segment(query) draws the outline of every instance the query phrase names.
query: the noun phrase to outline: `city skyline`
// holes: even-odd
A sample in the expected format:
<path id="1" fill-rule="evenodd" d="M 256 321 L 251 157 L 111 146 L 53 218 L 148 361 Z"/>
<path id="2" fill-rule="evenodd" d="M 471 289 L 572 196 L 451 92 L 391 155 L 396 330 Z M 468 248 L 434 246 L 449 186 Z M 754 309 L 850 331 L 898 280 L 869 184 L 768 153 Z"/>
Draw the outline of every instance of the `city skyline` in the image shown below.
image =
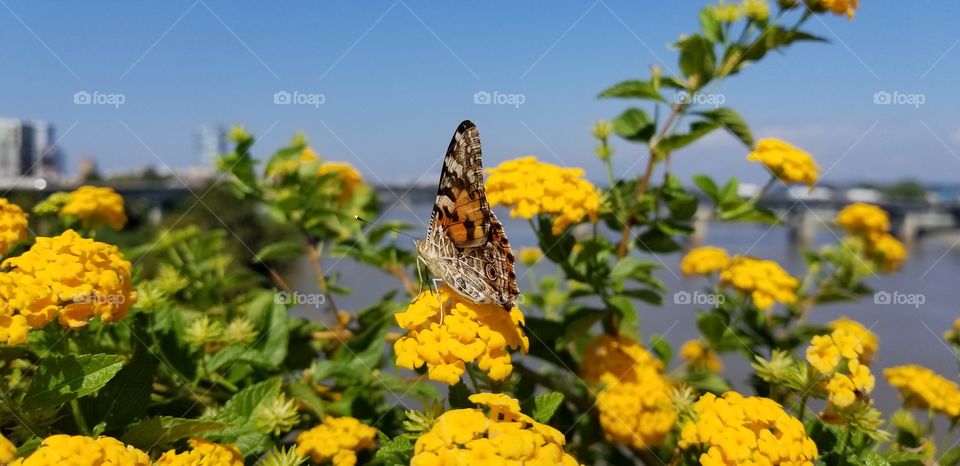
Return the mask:
<path id="1" fill-rule="evenodd" d="M 412 1 L 389 1 L 364 4 L 298 3 L 286 11 L 235 7 L 218 1 L 167 2 L 143 14 L 116 2 L 82 6 L 66 4 L 55 10 L 27 2 L 11 1 L 0 12 L 0 38 L 19 47 L 5 50 L 5 61 L 18 72 L 0 76 L 0 85 L 13 91 L 1 93 L 0 108 L 6 117 L 46 120 L 58 127 L 58 145 L 67 155 L 69 172 L 86 153 L 96 157 L 103 171 L 151 166 L 178 168 L 208 163 L 199 159 L 196 132 L 204 124 L 244 124 L 260 139 L 253 152 L 264 158 L 302 129 L 321 155 L 355 164 L 373 183 L 430 181 L 453 126 L 466 117 L 477 121 L 489 164 L 528 153 L 554 163 L 584 167 L 593 179 L 603 176 L 588 131 L 594 120 L 613 118 L 631 102 L 595 99 L 600 91 L 620 80 L 646 76 L 650 65 L 676 67 L 676 54 L 667 48 L 678 30 L 695 30 L 695 12 L 707 2 L 656 5 L 657 15 L 649 15 L 652 4 L 611 1 L 582 2 L 550 6 L 519 5 L 500 16 L 503 5 L 438 5 Z M 951 113 L 958 103 L 950 78 L 960 65 L 957 36 L 950 22 L 959 5 L 939 0 L 937 17 L 893 4 L 869 3 L 857 12 L 856 28 L 842 18 L 818 18 L 809 28 L 836 44 L 793 47 L 790 62 L 774 58 L 744 71 L 745 76 L 711 91 L 745 116 L 759 137 L 776 135 L 810 151 L 825 170 L 825 181 L 861 180 L 887 182 L 910 177 L 927 182 L 950 182 L 960 170 L 960 124 Z M 743 159 L 747 151 L 726 135 L 717 133 L 677 155 L 673 168 L 683 178 L 702 171 L 759 182 L 766 174 L 729 161 Z M 635 171 L 641 148 L 617 141 L 615 163 L 623 172 Z M 909 44 L 887 31 L 908 30 Z"/>

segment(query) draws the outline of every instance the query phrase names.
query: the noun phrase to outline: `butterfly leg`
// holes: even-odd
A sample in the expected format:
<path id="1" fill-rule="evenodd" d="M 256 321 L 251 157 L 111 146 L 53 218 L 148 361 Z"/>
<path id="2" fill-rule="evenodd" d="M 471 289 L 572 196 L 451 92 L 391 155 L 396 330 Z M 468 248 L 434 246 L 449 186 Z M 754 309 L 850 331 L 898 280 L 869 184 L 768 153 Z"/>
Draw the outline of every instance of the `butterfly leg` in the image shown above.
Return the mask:
<path id="1" fill-rule="evenodd" d="M 442 325 L 444 316 L 443 305 L 443 301 L 441 297 L 439 289 L 439 285 L 440 279 L 435 278 L 431 280 L 434 290 L 436 291 L 438 302 L 440 313 L 440 325 Z"/>
<path id="2" fill-rule="evenodd" d="M 423 278 L 422 271 L 420 267 L 422 259 L 418 254 L 416 264 L 418 275 L 418 283 L 419 287 L 417 297 L 422 293 L 423 289 Z M 413 298 L 416 300 L 416 297 Z"/>

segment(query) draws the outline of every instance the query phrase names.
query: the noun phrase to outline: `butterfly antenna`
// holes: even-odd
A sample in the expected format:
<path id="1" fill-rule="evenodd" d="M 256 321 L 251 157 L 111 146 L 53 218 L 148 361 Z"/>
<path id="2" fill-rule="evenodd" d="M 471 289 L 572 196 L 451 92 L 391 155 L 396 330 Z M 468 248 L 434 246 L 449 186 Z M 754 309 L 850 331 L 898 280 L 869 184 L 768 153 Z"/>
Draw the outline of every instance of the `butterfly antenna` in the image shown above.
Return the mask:
<path id="1" fill-rule="evenodd" d="M 392 228 L 389 229 L 389 230 L 400 235 L 406 236 L 414 240 L 420 240 L 420 238 L 414 236 L 402 231 Z M 374 224 L 359 216 L 355 214 L 355 219 L 360 222 L 370 225 L 374 225 Z"/>

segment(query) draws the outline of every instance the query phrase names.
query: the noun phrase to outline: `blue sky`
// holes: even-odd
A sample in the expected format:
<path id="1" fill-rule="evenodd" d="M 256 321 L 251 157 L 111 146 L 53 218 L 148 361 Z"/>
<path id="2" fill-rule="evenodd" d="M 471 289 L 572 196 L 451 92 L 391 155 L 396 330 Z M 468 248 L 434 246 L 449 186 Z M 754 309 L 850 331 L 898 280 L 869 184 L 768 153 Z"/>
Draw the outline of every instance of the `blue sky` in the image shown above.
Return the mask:
<path id="1" fill-rule="evenodd" d="M 320 154 L 357 165 L 373 181 L 431 181 L 439 171 L 438 162 L 457 123 L 468 117 L 479 125 L 488 165 L 520 155 L 535 154 L 547 161 L 585 167 L 594 179 L 603 176 L 588 131 L 594 120 L 613 117 L 628 106 L 626 101 L 597 101 L 596 93 L 619 80 L 647 75 L 650 65 L 662 62 L 675 68 L 676 56 L 666 45 L 696 28 L 700 1 L 441 2 L 437 1 L 232 2 L 215 0 L 147 2 L 0 1 L 0 116 L 46 119 L 57 125 L 72 170 L 81 155 L 95 155 L 102 169 L 133 168 L 145 165 L 180 167 L 197 164 L 194 134 L 198 125 L 209 122 L 242 123 L 261 138 L 255 148 L 260 156 L 271 152 L 298 130 L 304 130 Z M 960 95 L 954 89 L 960 65 L 960 33 L 955 26 L 960 4 L 952 0 L 929 0 L 912 7 L 901 2 L 865 0 L 854 21 L 830 16 L 812 20 L 808 29 L 831 40 L 832 44 L 801 44 L 752 67 L 715 90 L 744 115 L 759 136 L 778 136 L 809 150 L 828 171 L 826 179 L 888 181 L 908 177 L 932 181 L 955 181 L 960 170 Z M 758 181 L 765 177 L 760 169 L 744 162 L 745 150 L 719 133 L 677 155 L 673 168 L 682 176 L 703 172 Z M 926 101 L 918 108 L 902 105 L 877 106 L 872 99 L 875 92 L 922 93 Z M 123 93 L 122 106 L 73 105 L 74 92 Z M 324 95 L 323 105 L 274 105 L 273 94 L 279 91 Z M 479 91 L 524 95 L 523 105 L 474 105 L 473 94 Z M 640 146 L 617 144 L 616 164 L 621 172 L 639 169 Z"/>

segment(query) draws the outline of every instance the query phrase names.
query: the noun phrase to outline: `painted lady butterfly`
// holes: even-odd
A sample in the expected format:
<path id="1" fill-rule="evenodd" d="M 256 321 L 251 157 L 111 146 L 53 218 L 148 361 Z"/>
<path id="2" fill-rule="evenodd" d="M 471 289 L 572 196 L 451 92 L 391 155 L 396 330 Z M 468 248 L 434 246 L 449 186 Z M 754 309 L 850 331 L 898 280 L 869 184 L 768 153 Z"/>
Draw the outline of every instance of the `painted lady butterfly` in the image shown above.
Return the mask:
<path id="1" fill-rule="evenodd" d="M 435 276 L 445 282 L 464 298 L 479 304 L 496 303 L 508 311 L 515 305 L 519 293 L 514 270 L 514 258 L 502 226 L 489 205 L 484 188 L 479 134 L 473 122 L 463 121 L 457 129 L 446 152 L 439 182 L 438 192 L 425 239 L 415 242 L 419 256 Z"/>

